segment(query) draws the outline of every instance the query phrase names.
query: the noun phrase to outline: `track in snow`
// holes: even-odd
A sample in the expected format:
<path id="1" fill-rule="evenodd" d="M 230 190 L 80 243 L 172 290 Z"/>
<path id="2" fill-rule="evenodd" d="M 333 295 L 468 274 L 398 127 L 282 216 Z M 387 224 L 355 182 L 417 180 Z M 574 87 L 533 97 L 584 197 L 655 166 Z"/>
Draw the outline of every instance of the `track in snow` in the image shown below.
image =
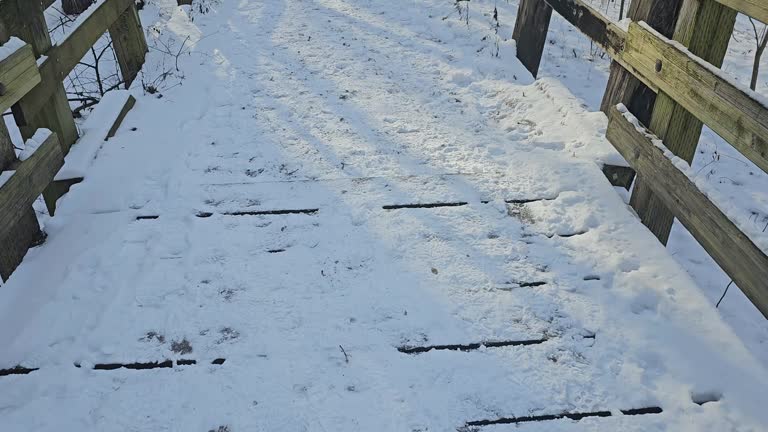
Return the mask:
<path id="1" fill-rule="evenodd" d="M 325 0 L 225 2 L 193 20 L 167 0 L 157 23 L 164 36 L 190 37 L 191 55 L 181 58 L 184 86 L 164 89 L 162 98 L 143 96 L 119 133 L 101 152 L 85 182 L 72 190 L 48 225 L 49 241 L 30 255 L 1 293 L 0 315 L 0 418 L 4 431 L 56 430 L 143 431 L 333 431 L 568 430 L 744 430 L 765 424 L 766 373 L 753 361 L 685 274 L 628 211 L 587 153 L 576 157 L 571 135 L 600 148 L 596 116 L 571 103 L 559 103 L 554 83 L 532 82 L 512 58 L 489 59 L 465 41 L 465 27 L 441 18 L 450 4 L 404 0 L 395 2 Z M 149 5 L 142 18 L 147 25 L 158 10 Z M 162 59 L 151 57 L 146 73 Z"/>

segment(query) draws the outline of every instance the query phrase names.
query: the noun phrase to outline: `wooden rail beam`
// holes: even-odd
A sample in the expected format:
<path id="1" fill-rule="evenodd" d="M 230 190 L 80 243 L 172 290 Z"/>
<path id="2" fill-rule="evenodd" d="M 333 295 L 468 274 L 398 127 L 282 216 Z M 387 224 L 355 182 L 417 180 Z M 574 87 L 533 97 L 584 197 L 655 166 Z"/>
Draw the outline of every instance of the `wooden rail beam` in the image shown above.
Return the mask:
<path id="1" fill-rule="evenodd" d="M 727 38 L 723 36 L 714 45 L 712 38 L 707 35 L 696 37 L 689 34 L 694 22 L 689 18 L 682 21 L 678 30 L 684 37 L 684 42 L 695 45 L 696 50 L 704 53 L 705 59 L 700 58 L 657 32 L 644 23 L 631 22 L 627 33 L 600 13 L 587 6 L 580 0 L 545 0 L 559 13 L 567 13 L 571 22 L 587 35 L 602 31 L 607 32 L 597 41 L 618 62 L 635 75 L 655 92 L 663 92 L 692 113 L 738 149 L 763 170 L 768 172 L 768 108 L 761 103 L 754 94 L 731 83 L 714 67 L 708 63 L 721 64 Z M 689 0 L 688 5 L 694 5 L 703 1 L 703 9 L 698 9 L 698 24 L 708 24 L 703 21 L 706 16 L 709 25 L 720 30 L 733 21 L 732 11 L 719 14 L 712 13 L 713 7 L 723 9 L 711 0 Z M 563 6 L 576 4 L 575 8 Z"/>
<path id="2" fill-rule="evenodd" d="M 134 5 L 134 0 L 109 0 L 100 4 L 92 13 L 59 44 L 51 48 L 46 53 L 46 58 L 40 66 L 40 72 L 42 79 L 42 83 L 36 87 L 23 99 L 19 105 L 20 114 L 24 117 L 33 116 L 46 105 L 48 99 L 55 89 L 68 75 L 93 45 L 126 10 L 129 6 Z"/>
<path id="3" fill-rule="evenodd" d="M 743 14 L 759 20 L 768 25 L 768 3 L 764 0 L 717 0 L 717 2 L 734 10 Z"/>
<path id="4" fill-rule="evenodd" d="M 633 64 L 634 70 L 647 78 L 655 78 L 654 84 L 661 90 L 656 100 L 649 128 L 663 139 L 668 147 L 674 154 L 691 163 L 700 138 L 703 123 L 707 124 L 762 169 L 768 170 L 768 116 L 765 107 L 724 79 L 717 69 L 722 64 L 735 23 L 736 12 L 711 0 L 685 0 L 674 36 L 676 41 L 689 48 L 690 52 L 638 24 L 630 25 L 631 33 L 623 59 Z M 646 225 L 666 245 L 674 220 L 672 213 L 658 200 L 640 177 L 633 192 L 630 202 Z M 747 121 L 746 131 L 742 131 L 742 121 Z M 654 63 L 649 69 L 648 60 Z"/>
<path id="5" fill-rule="evenodd" d="M 38 128 L 45 128 L 53 130 L 58 134 L 61 144 L 67 148 L 77 140 L 77 130 L 63 85 L 60 81 L 56 83 L 41 83 L 36 88 L 46 84 L 50 87 L 47 98 L 41 102 L 40 107 L 36 112 L 26 115 L 20 109 L 23 99 L 13 107 L 14 116 L 24 139 L 28 138 L 35 134 Z M 51 41 L 43 12 L 43 5 L 40 1 L 30 0 L 1 0 L 0 5 L 0 43 L 6 43 L 11 36 L 15 36 L 32 45 L 35 55 L 40 56 L 51 48 Z M 45 79 L 42 72 L 41 79 Z"/>
<path id="6" fill-rule="evenodd" d="M 551 12 L 553 10 L 596 43 L 610 55 L 615 58 L 622 49 L 625 36 L 624 31 L 608 18 L 582 0 L 523 0 L 514 31 L 514 35 L 518 35 L 518 57 L 535 77 L 542 55 Z"/>
<path id="7" fill-rule="evenodd" d="M 582 0 L 545 0 L 560 16 L 573 25 L 608 53 L 611 57 L 615 57 L 623 49 L 624 33 L 614 22 Z"/>
<path id="8" fill-rule="evenodd" d="M 768 318 L 768 257 L 696 186 L 686 174 L 679 170 L 665 154 L 665 150 L 657 145 L 662 142 L 641 126 L 633 116 L 614 107 L 610 112 L 607 133 L 608 139 L 637 171 L 640 176 L 647 179 L 647 183 L 688 230 L 755 305 L 766 318 Z"/>
<path id="9" fill-rule="evenodd" d="M 37 149 L 25 160 L 15 164 L 13 173 L 0 187 L 0 252 L 0 278 L 6 280 L 22 260 L 29 247 L 35 244 L 41 237 L 40 231 L 32 204 L 52 180 L 65 161 L 56 134 L 47 131 L 36 134 L 34 139 L 42 141 Z M 7 131 L 3 125 L 0 135 L 7 137 Z"/>
<path id="10" fill-rule="evenodd" d="M 0 61 L 0 113 L 4 112 L 21 99 L 24 95 L 38 84 L 41 80 L 34 53 L 31 45 L 25 44 L 18 39 L 14 38 L 2 47 L 7 50 L 19 46 L 14 52 Z"/>
<path id="11" fill-rule="evenodd" d="M 614 60 L 611 64 L 609 80 L 601 104 L 601 110 L 607 115 L 610 109 L 617 104 L 621 103 L 627 106 L 630 111 L 646 124 L 650 122 L 651 115 L 657 94 L 645 85 L 630 72 Z M 644 21 L 660 33 L 668 37 L 672 36 L 677 20 L 679 10 L 683 0 L 632 0 L 627 16 L 633 21 Z"/>
<path id="12" fill-rule="evenodd" d="M 15 172 L 0 188 L 0 237 L 6 235 L 24 209 L 32 204 L 52 180 L 64 162 L 64 157 L 58 144 L 58 139 L 55 133 L 46 130 L 47 133 L 41 132 L 35 135 L 34 139 L 41 142 L 39 146 L 28 159 L 20 162 L 15 168 Z"/>
<path id="13" fill-rule="evenodd" d="M 148 48 L 138 13 L 135 3 L 132 3 L 116 20 L 113 24 L 109 26 L 109 32 L 113 42 L 117 59 L 120 67 L 125 87 L 127 90 L 136 77 L 143 66 Z"/>

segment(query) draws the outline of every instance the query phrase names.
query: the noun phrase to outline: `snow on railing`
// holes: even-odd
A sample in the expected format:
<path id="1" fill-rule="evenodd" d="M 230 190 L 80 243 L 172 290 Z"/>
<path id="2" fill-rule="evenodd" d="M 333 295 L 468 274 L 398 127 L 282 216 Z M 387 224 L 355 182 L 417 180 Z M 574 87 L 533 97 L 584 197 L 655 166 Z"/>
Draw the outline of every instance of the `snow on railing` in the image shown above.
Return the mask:
<path id="1" fill-rule="evenodd" d="M 0 122 L 0 245 L 0 278 L 6 279 L 21 261 L 28 248 L 40 238 L 40 229 L 31 205 L 42 194 L 52 216 L 56 202 L 76 181 L 82 181 L 84 168 L 95 156 L 104 141 L 111 136 L 135 101 L 127 92 L 119 92 L 104 98 L 105 103 L 97 105 L 83 137 L 78 142 L 77 129 L 62 83 L 90 49 L 106 32 L 110 33 L 126 89 L 136 77 L 144 62 L 147 46 L 134 0 L 98 0 L 79 16 L 65 37 L 57 45 L 52 44 L 43 12 L 55 1 L 3 0 L 0 6 L 0 113 L 13 107 L 13 113 L 23 137 L 28 139 L 17 156 L 4 123 Z M 73 150 L 66 159 L 73 178 L 60 172 L 71 146 Z M 63 178 L 61 183 L 54 178 Z"/>
<path id="2" fill-rule="evenodd" d="M 639 175 L 630 202 L 642 220 L 664 244 L 668 239 L 674 217 L 678 218 L 696 239 L 764 315 L 768 318 L 768 258 L 765 244 L 757 244 L 707 194 L 688 176 L 688 167 L 697 147 L 702 124 L 709 127 L 762 170 L 768 173 L 768 100 L 730 80 L 719 68 L 725 55 L 738 11 L 768 23 L 768 2 L 749 0 L 720 0 L 682 9 L 675 22 L 674 2 L 655 0 L 639 0 L 652 7 L 635 7 L 633 19 L 620 23 L 613 22 L 581 0 L 521 0 L 514 33 L 518 43 L 518 57 L 533 75 L 537 74 L 545 43 L 551 12 L 555 11 L 601 47 L 615 61 L 602 108 L 609 117 L 608 138 Z M 663 133 L 660 140 L 633 116 L 616 108 L 619 101 L 634 107 L 636 116 L 649 118 L 649 125 Z M 636 89 L 644 84 L 657 95 L 655 101 Z M 641 17 L 644 9 L 654 12 Z M 662 34 L 673 34 L 672 40 Z"/>

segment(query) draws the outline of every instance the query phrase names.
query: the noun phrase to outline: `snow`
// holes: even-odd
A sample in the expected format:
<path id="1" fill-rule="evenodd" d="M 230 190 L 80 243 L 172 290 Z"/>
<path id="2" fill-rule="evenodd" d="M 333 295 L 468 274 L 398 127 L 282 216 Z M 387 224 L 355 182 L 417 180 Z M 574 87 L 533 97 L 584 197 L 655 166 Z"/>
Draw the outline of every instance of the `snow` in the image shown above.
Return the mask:
<path id="1" fill-rule="evenodd" d="M 38 129 L 34 135 L 29 139 L 25 143 L 23 150 L 18 154 L 18 158 L 20 161 L 24 161 L 30 158 L 45 141 L 49 138 L 52 133 L 50 130 L 44 129 Z"/>
<path id="2" fill-rule="evenodd" d="M 7 171 L 0 172 L 0 189 L 15 173 L 15 171 L 11 170 L 7 170 Z"/>
<path id="3" fill-rule="evenodd" d="M 25 44 L 26 43 L 16 37 L 11 37 L 9 40 L 0 46 L 0 61 L 3 61 L 15 53 L 15 52 L 24 47 Z"/>
<path id="4" fill-rule="evenodd" d="M 473 1 L 469 29 L 448 1 L 248 0 L 203 3 L 212 9 L 175 7 L 175 0 L 157 0 L 141 12 L 151 43 L 188 41 L 178 66 L 158 49 L 151 50 L 142 75 L 131 90 L 139 103 L 87 169 L 87 177 L 59 201 L 56 216 L 46 220 L 47 243 L 32 250 L 2 289 L 0 311 L 0 368 L 39 367 L 28 375 L 0 376 L 0 415 L 4 431 L 93 430 L 188 430 L 385 431 L 452 431 L 473 420 L 607 410 L 613 417 L 490 426 L 481 430 L 762 431 L 768 424 L 766 363 L 722 318 L 708 295 L 641 224 L 599 170 L 602 162 L 621 160 L 604 137 L 607 120 L 592 108 L 602 90 L 594 67 L 560 57 L 567 80 L 553 75 L 535 81 L 514 58 L 514 41 L 494 37 L 483 14 L 493 2 Z M 396 347 L 546 339 L 545 343 L 525 346 L 403 355 Z M 151 370 L 92 370 L 95 364 L 163 361 L 195 358 L 198 364 Z M 388 204 L 467 202 L 463 206 L 385 210 Z M 250 216 L 230 213 L 315 208 L 317 213 Z M 619 410 L 660 406 L 664 413 L 625 417 Z M 701 406 L 692 401 L 707 393 L 721 397 Z M 517 4 L 498 2 L 503 16 Z M 145 92 L 141 82 L 155 84 L 159 92 Z M 515 22 L 506 17 L 501 36 Z M 535 200 L 527 204 L 506 204 L 507 200 Z M 499 59 L 488 53 L 498 43 Z"/>
<path id="5" fill-rule="evenodd" d="M 705 182 L 719 191 L 723 198 L 718 204 L 730 208 L 739 214 L 728 214 L 733 218 L 752 225 L 749 233 L 754 243 L 764 242 L 768 235 L 768 175 L 705 126 L 692 166 L 698 182 Z M 610 59 L 594 48 L 592 43 L 572 26 L 554 13 L 539 76 L 556 78 L 591 111 L 598 111 L 607 81 Z M 667 247 L 677 262 L 692 276 L 712 304 L 717 303 L 731 279 L 726 275 L 687 231 L 677 222 L 673 228 Z M 763 364 L 768 365 L 768 322 L 736 286 L 732 286 L 718 309 L 721 315 Z M 753 28 L 746 16 L 738 15 L 735 29 L 722 69 L 730 79 L 745 85 L 749 84 L 755 48 Z M 511 2 L 508 8 L 502 3 L 498 3 L 502 19 L 509 27 L 502 27 L 507 38 L 511 35 L 517 3 Z M 606 0 L 589 0 L 595 7 L 614 19 L 618 17 L 620 3 Z M 757 84 L 757 92 L 764 96 L 768 95 L 768 56 L 763 56 L 761 72 Z M 483 20 L 478 18 L 473 29 L 483 29 Z M 757 30 L 762 31 L 761 25 L 757 22 Z"/>
<path id="6" fill-rule="evenodd" d="M 123 90 L 108 92 L 99 102 L 83 124 L 81 128 L 81 137 L 66 156 L 64 166 L 56 175 L 55 180 L 62 180 L 78 178 L 83 178 L 87 175 L 88 167 L 94 162 L 108 137 L 107 136 L 115 121 L 131 96 L 130 92 Z"/>

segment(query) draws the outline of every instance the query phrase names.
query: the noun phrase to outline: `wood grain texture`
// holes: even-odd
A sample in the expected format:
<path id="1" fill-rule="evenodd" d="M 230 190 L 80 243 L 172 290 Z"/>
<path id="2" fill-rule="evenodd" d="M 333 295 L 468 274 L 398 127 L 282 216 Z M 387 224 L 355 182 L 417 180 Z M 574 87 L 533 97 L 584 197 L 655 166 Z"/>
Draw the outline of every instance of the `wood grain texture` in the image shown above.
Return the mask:
<path id="1" fill-rule="evenodd" d="M 33 50 L 31 45 L 27 44 L 0 62 L 0 82 L 3 88 L 3 92 L 0 96 L 0 112 L 4 112 L 21 99 L 27 93 L 38 84 L 41 80 Z"/>
<path id="2" fill-rule="evenodd" d="M 587 36 L 609 54 L 614 58 L 623 48 L 625 33 L 614 22 L 585 2 L 581 0 L 545 0 L 560 16 L 573 25 L 581 32 Z"/>
<path id="3" fill-rule="evenodd" d="M 64 158 L 55 133 L 51 133 L 30 158 L 20 163 L 13 174 L 0 189 L 0 238 L 6 238 L 11 233 L 12 229 L 32 204 L 53 179 L 56 173 L 63 166 Z"/>
<path id="4" fill-rule="evenodd" d="M 656 93 L 644 84 L 620 64 L 615 61 L 611 63 L 609 80 L 601 104 L 601 111 L 607 114 L 610 109 L 617 104 L 622 103 L 628 107 L 630 111 L 643 122 L 649 123 L 656 97 Z M 673 34 L 683 0 L 633 0 L 630 5 L 627 17 L 635 21 L 643 21 L 663 35 L 671 38 Z"/>
<path id="5" fill-rule="evenodd" d="M 674 36 L 675 40 L 689 48 L 691 52 L 716 67 L 721 67 L 735 22 L 736 12 L 711 0 L 687 0 L 682 7 Z M 701 116 L 692 114 L 669 94 L 662 92 L 657 97 L 649 127 L 663 139 L 673 153 L 690 163 L 694 156 L 703 125 Z M 640 178 L 634 189 L 630 202 L 646 225 L 665 245 L 668 240 L 674 220 L 673 215 Z M 665 66 L 662 59 L 661 68 Z"/>
<path id="6" fill-rule="evenodd" d="M 34 88 L 20 103 L 19 114 L 24 118 L 31 118 L 45 106 L 51 95 L 55 93 L 57 88 L 93 45 L 98 40 L 129 6 L 134 5 L 133 0 L 108 0 L 97 7 L 78 27 L 71 31 L 66 39 L 46 52 L 46 58 L 40 66 L 41 84 Z"/>
<path id="7" fill-rule="evenodd" d="M 0 122 L 0 173 L 5 169 L 9 169 L 10 165 L 16 161 L 16 157 L 15 148 L 6 125 L 5 122 Z"/>
<path id="8" fill-rule="evenodd" d="M 136 102 L 135 98 L 131 94 L 126 100 L 125 104 L 114 120 L 104 140 L 114 137 L 122 123 L 125 118 L 130 110 L 134 107 Z"/>
<path id="9" fill-rule="evenodd" d="M 61 81 L 45 82 L 45 75 L 40 71 L 41 82 L 31 90 L 13 108 L 14 117 L 24 139 L 33 136 L 38 128 L 46 128 L 52 130 L 58 134 L 60 142 L 66 148 L 77 140 L 78 133 L 67 99 L 65 90 Z M 0 5 L 0 42 L 6 42 L 10 36 L 16 36 L 33 46 L 36 56 L 49 52 L 51 47 L 51 41 L 43 12 L 43 4 L 36 0 L 1 0 Z M 24 108 L 26 99 L 43 86 L 47 86 L 49 90 L 46 97 L 40 103 L 39 107 L 33 112 L 25 112 Z"/>
<path id="10" fill-rule="evenodd" d="M 552 8 L 543 0 L 521 0 L 513 33 L 513 38 L 517 44 L 517 57 L 535 78 L 538 73 L 546 41 L 547 35 L 552 13 Z"/>
<path id="11" fill-rule="evenodd" d="M 129 88 L 143 66 L 148 48 L 138 13 L 135 4 L 131 4 L 117 19 L 109 28 L 109 32 L 112 40 L 126 89 Z"/>
<path id="12" fill-rule="evenodd" d="M 4 237 L 0 237 L 0 279 L 7 280 L 10 275 L 21 262 L 30 247 L 40 241 L 41 233 L 34 209 L 30 205 L 22 214 L 18 221 L 8 230 L 8 234 Z M 16 164 L 17 160 L 13 144 L 6 126 L 4 122 L 0 122 L 0 172 Z"/>
<path id="13" fill-rule="evenodd" d="M 661 91 L 657 99 L 650 125 L 651 129 L 663 139 L 673 153 L 691 163 L 697 146 L 704 122 L 762 169 L 768 170 L 768 110 L 748 94 L 725 80 L 714 68 L 722 64 L 735 20 L 735 12 L 710 0 L 688 2 L 689 9 L 683 12 L 676 34 L 676 38 L 712 65 L 705 65 L 690 57 L 690 53 L 672 44 L 640 25 L 632 23 L 624 59 Z M 646 225 L 665 243 L 668 239 L 673 221 L 672 215 L 659 200 L 655 199 L 652 190 L 639 179 L 630 201 Z"/>
<path id="14" fill-rule="evenodd" d="M 0 265 L 0 279 L 7 281 L 11 274 L 19 265 L 30 248 L 39 244 L 44 240 L 45 236 L 40 229 L 36 213 L 30 205 L 21 213 L 20 217 L 14 226 L 12 230 L 4 235 L 0 235 Z"/>
<path id="15" fill-rule="evenodd" d="M 82 177 L 70 178 L 55 180 L 48 185 L 43 192 L 43 196 L 48 212 L 51 216 L 55 215 L 58 200 L 67 193 L 73 185 L 81 182 L 85 179 Z M 111 125 L 104 139 L 105 141 L 114 136 L 128 113 L 135 105 L 136 101 L 132 95 L 126 98 L 125 103 L 120 110 L 111 121 Z M 95 109 L 98 109 L 98 104 Z"/>
<path id="16" fill-rule="evenodd" d="M 659 37 L 640 25 L 633 23 L 630 27 L 628 47 L 623 56 L 624 61 L 634 67 L 644 81 L 669 96 L 669 101 L 676 101 L 704 122 L 762 169 L 768 172 L 768 109 L 748 92 L 730 83 L 718 72 L 692 59 L 687 52 Z M 659 135 L 669 135 L 672 111 L 667 107 L 658 124 Z M 656 61 L 661 61 L 661 70 L 656 73 Z M 690 157 L 682 157 L 688 161 Z"/>
<path id="17" fill-rule="evenodd" d="M 734 281 L 764 316 L 768 318 L 768 257 L 682 172 L 675 166 L 653 142 L 649 132 L 637 130 L 636 126 L 629 122 L 615 107 L 611 112 L 607 134 L 609 140 L 641 176 L 646 179 L 649 186 L 720 266 Z"/>
<path id="18" fill-rule="evenodd" d="M 768 25 L 768 2 L 765 0 L 717 0 L 719 3 L 746 15 L 757 19 Z"/>

